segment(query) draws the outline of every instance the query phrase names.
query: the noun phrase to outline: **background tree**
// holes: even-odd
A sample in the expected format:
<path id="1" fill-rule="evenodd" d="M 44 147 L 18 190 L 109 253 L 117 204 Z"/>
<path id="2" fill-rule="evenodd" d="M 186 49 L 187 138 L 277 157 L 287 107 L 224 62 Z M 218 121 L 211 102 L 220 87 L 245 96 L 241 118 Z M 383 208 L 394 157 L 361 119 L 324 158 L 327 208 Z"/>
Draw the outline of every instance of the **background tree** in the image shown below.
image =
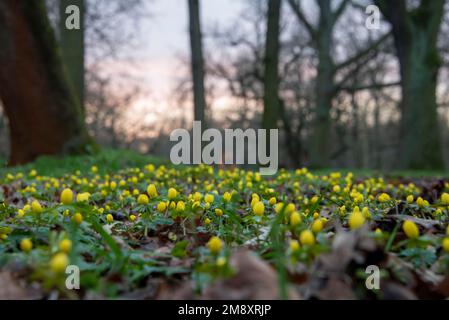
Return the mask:
<path id="1" fill-rule="evenodd" d="M 401 125 L 403 140 L 401 144 L 401 167 L 412 169 L 439 169 L 444 168 L 438 120 L 436 92 L 438 75 L 442 63 L 437 46 L 437 41 L 444 13 L 444 0 L 420 1 L 416 7 L 408 8 L 406 0 L 376 0 L 375 2 L 379 7 L 391 26 L 398 60 L 400 66 L 402 98 L 401 103 L 402 118 Z"/>
<path id="2" fill-rule="evenodd" d="M 43 154 L 82 153 L 87 152 L 93 144 L 85 128 L 79 103 L 71 91 L 64 71 L 59 49 L 48 19 L 44 1 L 7 0 L 0 3 L 0 41 L 2 45 L 0 49 L 0 63 L 2 67 L 0 71 L 0 95 L 8 119 L 11 139 L 11 151 L 9 164 L 14 165 L 28 162 Z"/>
<path id="3" fill-rule="evenodd" d="M 66 69 L 68 73 L 70 82 L 73 88 L 83 110 L 84 110 L 85 70 L 85 47 L 84 43 L 85 29 L 85 0 L 59 0 L 59 40 L 64 63 Z M 67 18 L 69 15 L 66 11 L 67 8 L 72 5 L 79 8 L 79 29 L 71 29 L 67 28 L 66 23 Z"/>
<path id="4" fill-rule="evenodd" d="M 264 108 L 262 118 L 262 128 L 267 129 L 273 129 L 278 127 L 277 124 L 279 117 L 279 77 L 278 73 L 279 57 L 279 41 L 280 27 L 281 5 L 281 0 L 268 0 L 267 23 L 265 46 L 264 73 Z"/>
<path id="5" fill-rule="evenodd" d="M 203 55 L 202 38 L 200 18 L 200 13 L 199 0 L 188 0 L 189 16 L 190 47 L 191 49 L 191 70 L 193 81 L 194 111 L 194 120 L 203 122 L 203 127 L 206 125 L 205 120 L 205 112 L 206 106 L 204 88 L 204 68 Z"/>

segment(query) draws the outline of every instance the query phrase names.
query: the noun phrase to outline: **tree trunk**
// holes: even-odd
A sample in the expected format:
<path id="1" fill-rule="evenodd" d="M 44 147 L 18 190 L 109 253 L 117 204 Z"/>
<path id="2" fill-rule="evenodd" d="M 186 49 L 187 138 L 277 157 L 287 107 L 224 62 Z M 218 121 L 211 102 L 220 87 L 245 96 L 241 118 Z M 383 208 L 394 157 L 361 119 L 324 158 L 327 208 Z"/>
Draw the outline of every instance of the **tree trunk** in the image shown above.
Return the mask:
<path id="1" fill-rule="evenodd" d="M 84 32 L 85 0 L 60 0 L 59 28 L 60 42 L 63 60 L 65 66 L 69 77 L 70 82 L 83 110 L 84 110 L 84 95 L 85 81 L 84 76 L 85 72 L 84 67 L 84 54 L 85 50 L 84 41 Z M 68 16 L 66 12 L 66 7 L 73 5 L 78 7 L 80 11 L 80 29 L 68 29 L 66 25 L 66 20 Z"/>
<path id="2" fill-rule="evenodd" d="M 194 106 L 194 120 L 202 122 L 202 128 L 204 129 L 207 125 L 205 122 L 205 110 L 206 106 L 204 84 L 204 66 L 203 57 L 202 38 L 200 22 L 200 15 L 199 0 L 188 0 L 189 12 L 189 28 L 190 34 L 191 56 L 191 69 L 193 80 Z"/>
<path id="3" fill-rule="evenodd" d="M 279 101 L 279 76 L 278 72 L 279 54 L 279 37 L 281 5 L 281 0 L 269 0 L 268 3 L 267 26 L 265 48 L 265 59 L 264 64 L 265 68 L 264 77 L 264 108 L 262 118 L 262 128 L 267 129 L 274 129 L 278 128 L 277 124 L 279 117 L 280 110 Z"/>
<path id="4" fill-rule="evenodd" d="M 330 1 L 319 1 L 320 11 L 320 18 L 318 30 L 316 37 L 316 42 L 318 57 L 318 63 L 315 90 L 316 103 L 314 119 L 312 128 L 312 132 L 310 152 L 310 166 L 316 168 L 320 168 L 329 166 L 331 150 L 331 146 L 330 142 L 331 136 L 331 120 L 330 113 L 334 96 L 334 80 L 335 68 L 332 56 L 333 30 L 332 14 Z"/>
<path id="5" fill-rule="evenodd" d="M 403 139 L 402 145 L 402 151 L 400 156 L 401 162 L 401 167 L 409 169 L 444 169 L 437 110 L 436 95 L 437 77 L 440 63 L 436 46 L 428 43 L 428 35 L 424 32 L 417 32 L 416 37 L 410 45 L 407 57 L 401 60 L 400 63 L 403 76 L 402 83 L 402 116 L 401 127 Z"/>
<path id="6" fill-rule="evenodd" d="M 47 17 L 44 1 L 38 0 L 33 1 L 25 0 L 2 0 L 0 4 L 0 53 L 0 94 L 9 122 L 11 141 L 10 165 L 22 164 L 33 160 L 41 155 L 83 153 L 90 150 L 94 145 L 87 133 L 82 117 L 80 107 L 69 86 L 63 67 L 57 43 Z"/>
<path id="7" fill-rule="evenodd" d="M 377 0 L 376 2 L 391 25 L 401 72 L 401 82 L 402 96 L 401 107 L 402 113 L 401 124 L 402 138 L 400 159 L 401 167 L 407 169 L 442 169 L 444 166 L 438 121 L 436 97 L 436 90 L 438 73 L 441 65 L 441 61 L 437 46 L 437 40 L 441 26 L 445 0 L 421 1 L 419 6 L 411 10 L 407 10 L 406 0 L 389 1 L 385 0 Z"/>

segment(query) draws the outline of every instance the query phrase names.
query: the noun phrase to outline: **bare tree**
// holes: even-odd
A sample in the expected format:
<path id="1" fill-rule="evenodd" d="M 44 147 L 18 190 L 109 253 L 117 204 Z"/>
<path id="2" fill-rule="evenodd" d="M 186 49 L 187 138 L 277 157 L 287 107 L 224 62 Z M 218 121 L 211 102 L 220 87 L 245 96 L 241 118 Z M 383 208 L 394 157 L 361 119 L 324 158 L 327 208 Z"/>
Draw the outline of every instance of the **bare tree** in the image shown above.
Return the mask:
<path id="1" fill-rule="evenodd" d="M 203 122 L 203 127 L 206 126 L 205 120 L 205 110 L 206 106 L 204 88 L 204 67 L 203 56 L 202 37 L 200 19 L 200 15 L 199 0 L 188 0 L 189 14 L 189 28 L 190 36 L 191 58 L 191 70 L 193 81 L 194 109 L 194 120 Z"/>
<path id="2" fill-rule="evenodd" d="M 264 107 L 262 119 L 262 127 L 265 129 L 269 129 L 278 128 L 277 124 L 279 117 L 279 76 L 278 72 L 279 60 L 279 41 L 280 27 L 281 5 L 281 0 L 269 0 L 268 3 L 266 36 L 265 44 L 264 75 Z"/>

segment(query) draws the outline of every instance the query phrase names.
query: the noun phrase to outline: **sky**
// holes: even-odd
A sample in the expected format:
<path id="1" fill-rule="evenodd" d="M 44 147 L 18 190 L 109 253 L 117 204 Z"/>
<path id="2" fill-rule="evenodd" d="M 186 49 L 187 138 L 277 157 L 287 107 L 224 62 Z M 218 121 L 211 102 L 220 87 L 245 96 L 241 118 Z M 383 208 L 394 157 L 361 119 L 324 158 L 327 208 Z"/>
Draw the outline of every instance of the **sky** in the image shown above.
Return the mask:
<path id="1" fill-rule="evenodd" d="M 146 20 L 143 24 L 139 33 L 141 33 L 139 51 L 137 54 L 139 63 L 142 67 L 140 70 L 145 70 L 145 78 L 148 82 L 148 86 L 151 90 L 153 95 L 162 96 L 170 93 L 176 81 L 176 78 L 180 76 L 179 68 L 180 64 L 179 60 L 180 56 L 188 58 L 190 54 L 188 27 L 188 15 L 187 0 L 153 0 L 150 6 L 151 18 Z M 208 27 L 216 24 L 225 25 L 232 21 L 239 14 L 243 7 L 245 0 L 200 0 L 201 18 L 203 33 Z"/>

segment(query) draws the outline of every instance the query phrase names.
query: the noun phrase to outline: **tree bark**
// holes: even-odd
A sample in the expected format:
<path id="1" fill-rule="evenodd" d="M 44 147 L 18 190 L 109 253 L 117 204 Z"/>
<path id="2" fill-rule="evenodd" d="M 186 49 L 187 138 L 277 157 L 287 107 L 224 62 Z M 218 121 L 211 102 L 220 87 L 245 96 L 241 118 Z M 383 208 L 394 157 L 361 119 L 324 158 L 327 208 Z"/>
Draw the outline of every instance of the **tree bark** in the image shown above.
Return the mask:
<path id="1" fill-rule="evenodd" d="M 264 107 L 262 119 L 262 128 L 267 129 L 274 129 L 278 128 L 277 122 L 278 122 L 280 110 L 279 99 L 279 76 L 278 72 L 279 56 L 279 44 L 281 0 L 269 0 L 268 4 L 266 40 L 265 43 L 265 58 L 264 64 L 265 68 L 264 77 Z"/>
<path id="2" fill-rule="evenodd" d="M 91 150 L 96 147 L 86 132 L 80 107 L 69 85 L 63 67 L 59 49 L 47 16 L 44 0 L 2 0 L 0 4 L 0 53 L 0 94 L 9 122 L 11 141 L 11 148 L 9 165 L 22 164 L 33 160 L 40 155 L 66 154 L 83 153 Z"/>
<path id="3" fill-rule="evenodd" d="M 84 34 L 85 0 L 60 0 L 59 5 L 60 5 L 59 10 L 59 26 L 60 44 L 64 65 L 66 68 L 70 82 L 83 110 L 84 110 L 84 97 L 85 81 L 84 76 L 85 72 L 84 65 L 85 57 Z M 78 7 L 80 11 L 80 29 L 73 29 L 71 30 L 66 27 L 66 19 L 68 15 L 66 12 L 66 7 L 73 5 Z"/>
<path id="4" fill-rule="evenodd" d="M 387 1 L 383 0 L 377 0 L 376 2 L 391 25 L 398 59 L 400 66 L 402 95 L 401 108 L 402 113 L 401 122 L 401 134 L 402 138 L 400 159 L 401 167 L 405 169 L 444 169 L 440 132 L 438 126 L 438 119 L 436 95 L 437 80 L 441 62 L 437 46 L 437 40 L 441 26 L 445 0 L 421 1 L 419 7 L 408 11 L 404 0 Z"/>
<path id="5" fill-rule="evenodd" d="M 331 53 L 333 40 L 333 21 L 330 1 L 324 0 L 318 2 L 320 10 L 320 16 L 318 30 L 316 37 L 316 43 L 318 58 L 318 64 L 315 90 L 316 106 L 312 129 L 312 133 L 310 151 L 310 167 L 316 168 L 320 168 L 329 166 L 331 150 L 330 138 L 331 136 L 331 120 L 330 113 L 335 92 L 334 82 L 335 67 Z"/>
<path id="6" fill-rule="evenodd" d="M 204 84 L 204 66 L 202 42 L 202 37 L 200 19 L 200 15 L 199 0 L 188 0 L 189 12 L 189 27 L 190 35 L 191 57 L 191 69 L 193 80 L 194 106 L 194 120 L 202 122 L 202 128 L 204 129 L 207 125 L 205 122 L 205 112 L 206 106 Z"/>

